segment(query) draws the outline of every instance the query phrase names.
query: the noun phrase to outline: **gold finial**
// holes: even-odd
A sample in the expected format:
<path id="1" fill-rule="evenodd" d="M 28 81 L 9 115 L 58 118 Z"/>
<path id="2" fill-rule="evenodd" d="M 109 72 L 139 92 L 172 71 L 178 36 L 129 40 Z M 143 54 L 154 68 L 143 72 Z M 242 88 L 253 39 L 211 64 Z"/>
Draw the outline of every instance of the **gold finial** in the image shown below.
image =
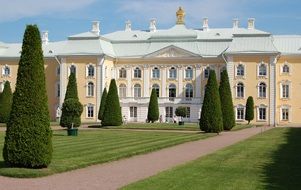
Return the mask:
<path id="1" fill-rule="evenodd" d="M 176 12 L 177 20 L 176 24 L 185 24 L 185 20 L 184 19 L 185 15 L 185 11 L 181 8 L 183 7 L 179 7 L 179 10 Z"/>

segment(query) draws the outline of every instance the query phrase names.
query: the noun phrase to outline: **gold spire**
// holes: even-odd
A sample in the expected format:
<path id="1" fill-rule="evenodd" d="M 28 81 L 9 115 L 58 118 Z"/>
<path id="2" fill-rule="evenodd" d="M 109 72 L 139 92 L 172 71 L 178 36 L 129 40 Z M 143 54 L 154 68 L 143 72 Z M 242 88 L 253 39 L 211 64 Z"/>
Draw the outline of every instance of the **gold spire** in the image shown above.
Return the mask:
<path id="1" fill-rule="evenodd" d="M 184 19 L 185 15 L 185 11 L 181 8 L 183 7 L 179 7 L 179 10 L 176 12 L 177 20 L 176 24 L 185 24 L 185 20 Z"/>

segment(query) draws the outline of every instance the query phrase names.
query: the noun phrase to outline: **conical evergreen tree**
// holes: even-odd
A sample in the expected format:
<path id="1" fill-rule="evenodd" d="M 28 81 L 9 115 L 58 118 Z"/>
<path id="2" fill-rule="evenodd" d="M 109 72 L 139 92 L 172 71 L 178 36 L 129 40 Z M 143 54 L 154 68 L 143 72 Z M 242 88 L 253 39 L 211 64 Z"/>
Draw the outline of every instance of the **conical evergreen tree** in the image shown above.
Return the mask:
<path id="1" fill-rule="evenodd" d="M 78 100 L 79 99 L 78 96 L 77 84 L 76 79 L 75 73 L 71 72 L 71 74 L 70 74 L 67 86 L 67 90 L 66 91 L 64 100 L 66 100 L 70 98 L 73 98 Z"/>
<path id="2" fill-rule="evenodd" d="M 153 123 L 154 122 L 158 120 L 159 118 L 159 110 L 157 94 L 155 89 L 152 89 L 150 100 L 148 107 L 148 112 L 147 119 L 148 121 Z"/>
<path id="3" fill-rule="evenodd" d="M 41 168 L 46 167 L 50 164 L 52 156 L 52 132 L 50 128 L 50 122 L 48 106 L 48 101 L 45 84 L 45 78 L 43 54 L 42 50 L 40 33 L 38 27 L 35 25 L 28 25 L 26 28 L 23 41 L 21 56 L 19 63 L 16 86 L 13 96 L 13 100 L 11 112 L 7 127 L 3 152 L 4 161 L 7 165 L 12 166 L 32 168 Z"/>
<path id="4" fill-rule="evenodd" d="M 122 125 L 122 118 L 120 105 L 117 88 L 115 79 L 112 79 L 110 85 L 108 93 L 106 100 L 105 108 L 103 116 L 102 125 L 105 126 L 118 126 Z"/>
<path id="5" fill-rule="evenodd" d="M 10 85 L 10 82 L 6 81 L 4 87 L 4 89 L 0 97 L 0 123 L 7 123 L 9 119 L 10 111 L 11 113 L 12 99 L 12 93 Z"/>
<path id="6" fill-rule="evenodd" d="M 231 91 L 227 70 L 224 70 L 221 74 L 221 78 L 219 90 L 220 96 L 221 105 L 223 116 L 223 126 L 224 130 L 231 130 L 235 125 L 235 116 L 233 106 L 232 96 Z"/>
<path id="7" fill-rule="evenodd" d="M 103 120 L 103 116 L 105 108 L 106 101 L 107 97 L 107 91 L 105 87 L 102 95 L 100 106 L 99 109 L 98 118 L 99 120 Z"/>
<path id="8" fill-rule="evenodd" d="M 220 99 L 217 80 L 216 79 L 216 75 L 214 70 L 211 70 L 210 73 L 207 85 L 206 86 L 205 95 L 203 103 L 200 121 L 200 129 L 206 132 L 213 132 L 218 133 L 222 131 L 223 130 L 223 126 L 222 113 Z"/>
<path id="9" fill-rule="evenodd" d="M 254 118 L 254 101 L 252 96 L 249 96 L 246 103 L 246 111 L 245 120 L 248 121 L 248 125 Z"/>

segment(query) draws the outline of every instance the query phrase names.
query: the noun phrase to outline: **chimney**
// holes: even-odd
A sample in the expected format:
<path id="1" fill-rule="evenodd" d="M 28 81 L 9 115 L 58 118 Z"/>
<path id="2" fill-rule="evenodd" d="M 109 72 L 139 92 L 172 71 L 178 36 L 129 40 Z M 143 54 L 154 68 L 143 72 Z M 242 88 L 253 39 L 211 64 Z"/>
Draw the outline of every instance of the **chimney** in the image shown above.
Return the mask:
<path id="1" fill-rule="evenodd" d="M 156 32 L 156 20 L 155 19 L 151 19 L 150 21 L 150 25 L 149 28 L 150 32 Z"/>
<path id="2" fill-rule="evenodd" d="M 100 33 L 100 22 L 98 21 L 92 21 L 92 28 L 91 32 L 97 35 L 101 34 Z"/>
<path id="3" fill-rule="evenodd" d="M 209 30 L 208 19 L 206 16 L 203 20 L 203 31 L 208 31 Z"/>
<path id="4" fill-rule="evenodd" d="M 42 43 L 46 45 L 48 44 L 49 40 L 48 35 L 48 31 L 43 31 L 42 34 Z"/>
<path id="5" fill-rule="evenodd" d="M 126 20 L 125 27 L 125 31 L 131 31 L 131 22 L 129 19 L 127 22 Z"/>
<path id="6" fill-rule="evenodd" d="M 249 18 L 248 21 L 248 29 L 255 29 L 255 19 L 253 18 Z"/>
<path id="7" fill-rule="evenodd" d="M 234 20 L 233 18 L 233 29 L 238 29 L 239 27 L 239 21 L 236 17 Z"/>

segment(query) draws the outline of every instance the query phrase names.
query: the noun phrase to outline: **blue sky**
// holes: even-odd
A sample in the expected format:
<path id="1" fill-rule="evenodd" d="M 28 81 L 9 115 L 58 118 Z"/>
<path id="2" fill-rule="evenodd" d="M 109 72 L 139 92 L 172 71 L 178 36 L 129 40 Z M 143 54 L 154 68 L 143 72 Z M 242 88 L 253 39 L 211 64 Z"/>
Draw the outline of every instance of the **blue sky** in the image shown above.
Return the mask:
<path id="1" fill-rule="evenodd" d="M 7 0 L 0 0 L 0 41 L 7 42 L 21 42 L 24 30 L 26 24 L 37 24 L 41 30 L 48 30 L 50 41 L 65 40 L 67 36 L 83 32 L 89 31 L 91 27 L 91 21 L 98 20 L 101 22 L 101 33 L 103 34 L 119 30 L 124 30 L 125 20 L 131 20 L 133 29 L 139 29 L 143 30 L 148 29 L 150 18 L 156 18 L 157 22 L 157 27 L 161 29 L 172 27 L 175 22 L 175 13 L 180 5 L 186 10 L 186 25 L 190 28 L 201 28 L 203 17 L 209 17 L 209 26 L 213 28 L 224 27 L 232 27 L 232 18 L 239 18 L 241 27 L 246 27 L 247 20 L 250 16 L 256 19 L 256 28 L 276 34 L 301 34 L 301 0 L 109 0 Z"/>

